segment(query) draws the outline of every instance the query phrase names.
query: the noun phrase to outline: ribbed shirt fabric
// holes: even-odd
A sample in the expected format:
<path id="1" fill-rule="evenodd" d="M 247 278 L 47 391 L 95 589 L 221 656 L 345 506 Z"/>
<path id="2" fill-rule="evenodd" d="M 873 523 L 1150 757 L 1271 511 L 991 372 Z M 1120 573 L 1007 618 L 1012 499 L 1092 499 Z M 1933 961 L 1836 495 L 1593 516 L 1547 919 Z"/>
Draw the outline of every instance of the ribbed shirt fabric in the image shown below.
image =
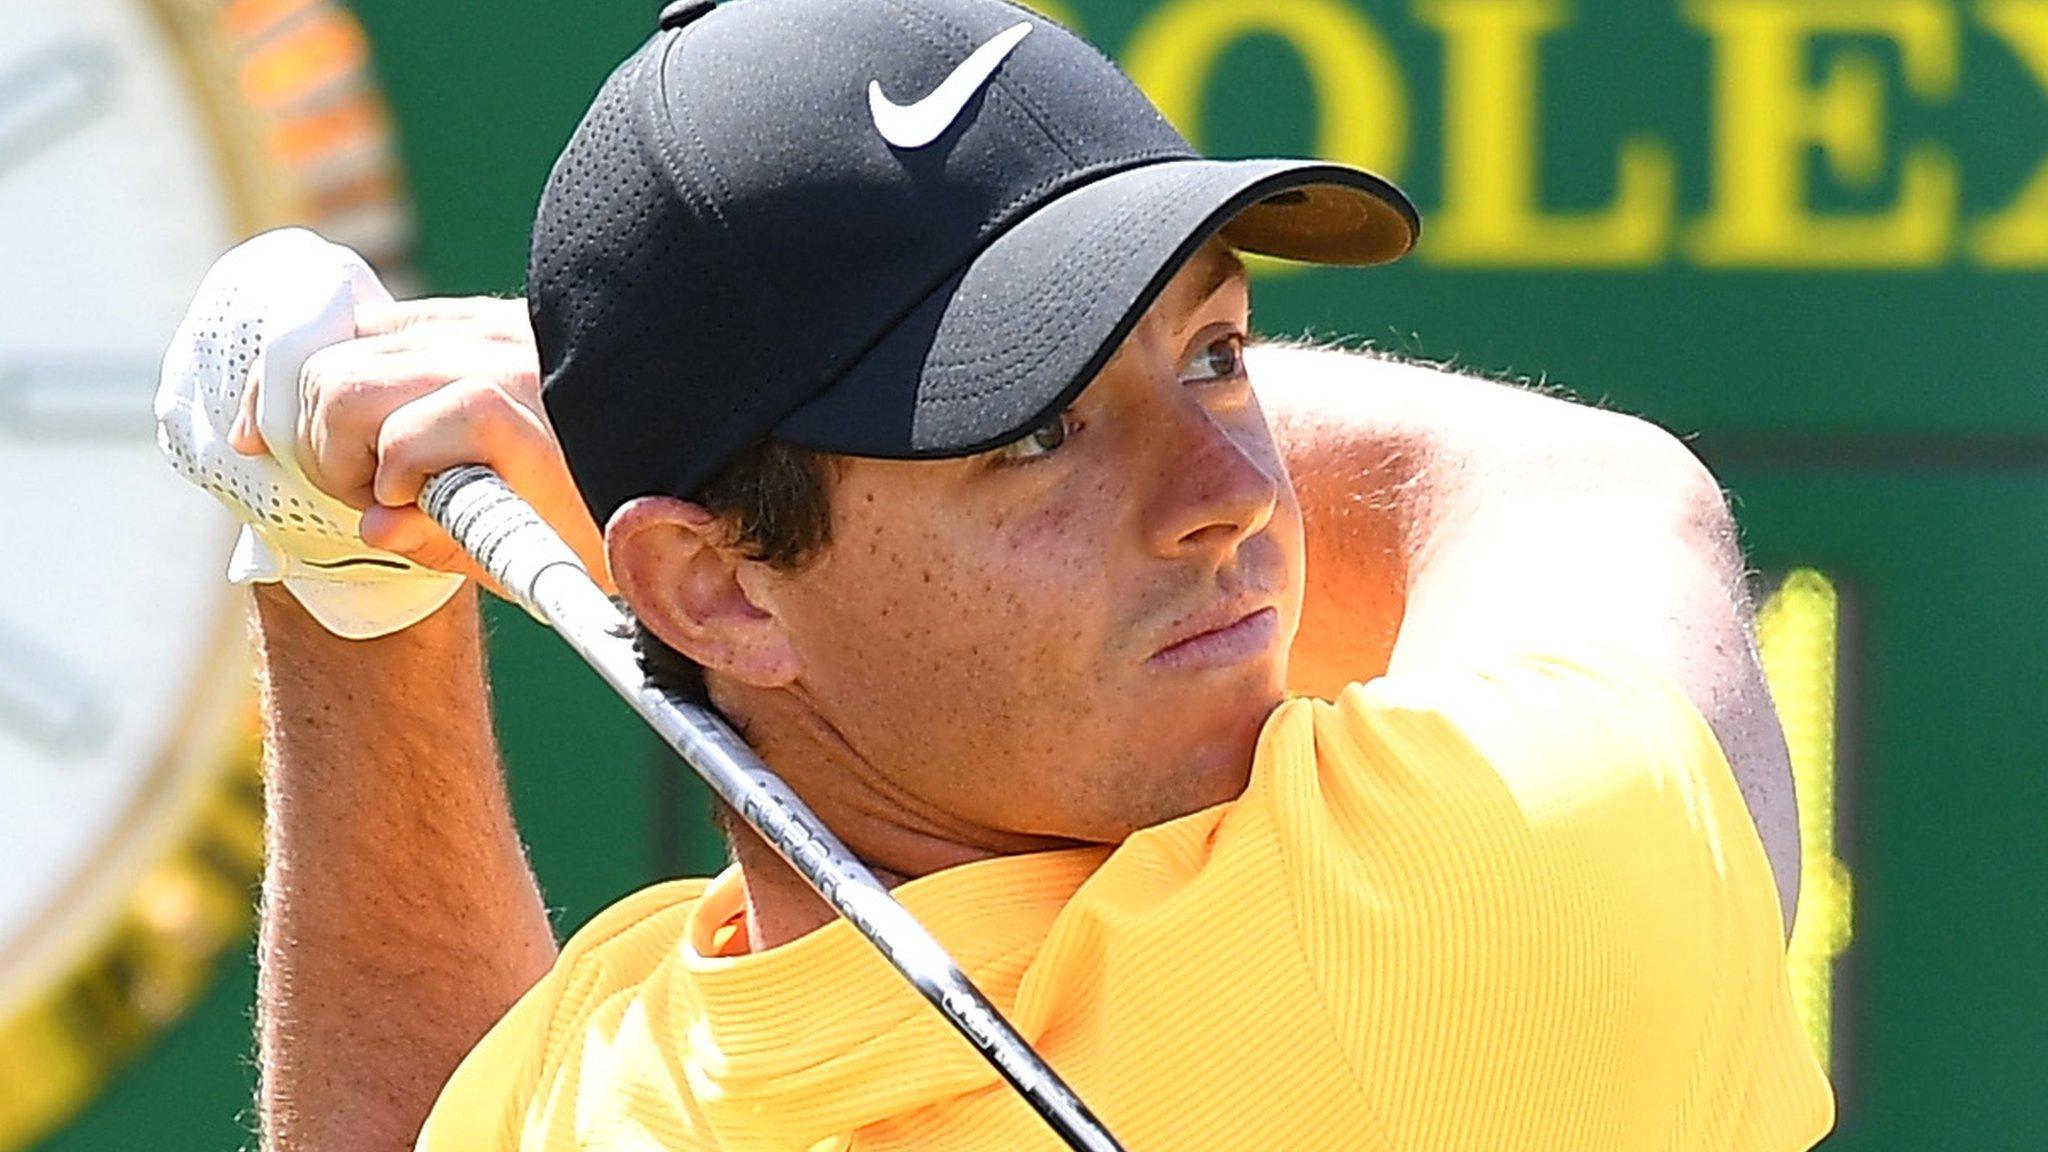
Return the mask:
<path id="1" fill-rule="evenodd" d="M 1529 656 L 1488 668 L 1397 676 L 1350 687 L 1334 702 L 1293 699 L 1268 718 L 1242 798 L 1135 834 L 1120 846 L 991 859 L 912 880 L 895 892 L 1130 1149 L 1593 1150 L 1792 1152 L 1812 1147 L 1833 1125 L 1833 1097 L 1795 1019 L 1770 868 L 1729 768 L 1703 719 L 1666 679 L 1625 664 Z M 843 922 L 758 954 L 725 955 L 743 891 L 731 872 L 714 880 L 660 884 L 615 904 L 574 936 L 552 971 L 475 1048 L 445 1088 L 419 1140 L 419 1151 L 1053 1149 L 1062 1146 L 986 1064 Z"/>

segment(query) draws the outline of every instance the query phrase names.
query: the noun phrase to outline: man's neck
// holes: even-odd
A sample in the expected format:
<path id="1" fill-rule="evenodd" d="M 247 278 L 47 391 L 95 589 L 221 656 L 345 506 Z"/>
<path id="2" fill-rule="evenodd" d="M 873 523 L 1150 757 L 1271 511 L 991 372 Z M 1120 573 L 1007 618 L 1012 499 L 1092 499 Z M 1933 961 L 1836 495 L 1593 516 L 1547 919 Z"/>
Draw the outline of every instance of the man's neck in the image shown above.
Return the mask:
<path id="1" fill-rule="evenodd" d="M 832 726 L 790 693 L 719 699 L 715 703 L 762 758 L 812 809 L 818 817 L 889 889 L 916 877 L 977 860 L 1071 846 L 1071 842 L 983 827 L 953 817 L 938 808 L 906 804 L 907 794 L 884 783 L 889 776 L 859 755 Z M 732 818 L 727 830 L 745 882 L 749 942 L 756 952 L 793 940 L 829 923 L 837 914 L 755 831 Z"/>
<path id="2" fill-rule="evenodd" d="M 750 828 L 740 827 L 733 832 L 733 851 L 741 870 L 745 893 L 746 925 L 749 951 L 759 952 L 792 941 L 830 923 L 838 914 L 817 893 Z M 871 869 L 885 887 L 892 889 L 909 878 L 878 869 Z"/>

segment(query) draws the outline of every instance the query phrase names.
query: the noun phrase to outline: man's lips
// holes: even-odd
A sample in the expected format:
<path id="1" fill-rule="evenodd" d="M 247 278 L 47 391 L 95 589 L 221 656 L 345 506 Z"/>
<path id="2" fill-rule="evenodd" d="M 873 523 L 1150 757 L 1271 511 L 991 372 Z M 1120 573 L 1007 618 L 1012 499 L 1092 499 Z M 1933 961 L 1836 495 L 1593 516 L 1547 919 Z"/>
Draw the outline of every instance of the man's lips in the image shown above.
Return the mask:
<path id="1" fill-rule="evenodd" d="M 1230 665 L 1264 652 L 1270 647 L 1278 633 L 1278 611 L 1269 605 L 1247 610 L 1238 610 L 1226 619 L 1197 621 L 1182 635 L 1147 658 L 1147 665 L 1172 668 L 1198 668 Z"/>

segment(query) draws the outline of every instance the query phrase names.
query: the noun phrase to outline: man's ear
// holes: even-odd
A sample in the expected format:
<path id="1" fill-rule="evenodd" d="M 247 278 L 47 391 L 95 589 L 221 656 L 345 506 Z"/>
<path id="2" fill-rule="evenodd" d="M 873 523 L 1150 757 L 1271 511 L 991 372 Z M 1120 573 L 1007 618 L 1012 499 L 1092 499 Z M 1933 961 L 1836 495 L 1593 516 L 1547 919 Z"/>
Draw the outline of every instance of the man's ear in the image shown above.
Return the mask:
<path id="1" fill-rule="evenodd" d="M 800 671 L 800 659 L 773 609 L 750 596 L 741 568 L 756 564 L 726 544 L 722 521 L 704 507 L 668 496 L 643 496 L 628 502 L 612 516 L 605 531 L 606 557 L 615 582 L 630 609 L 657 638 L 696 663 L 756 687 L 778 687 L 793 681 Z"/>

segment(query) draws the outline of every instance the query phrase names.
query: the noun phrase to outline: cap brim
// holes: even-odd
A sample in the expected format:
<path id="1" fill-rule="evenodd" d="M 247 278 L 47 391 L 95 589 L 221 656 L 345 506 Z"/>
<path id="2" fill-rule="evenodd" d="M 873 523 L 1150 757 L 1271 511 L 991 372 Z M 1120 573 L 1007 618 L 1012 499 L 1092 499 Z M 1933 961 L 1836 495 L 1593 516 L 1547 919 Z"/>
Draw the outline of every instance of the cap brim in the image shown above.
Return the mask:
<path id="1" fill-rule="evenodd" d="M 1240 250 L 1318 264 L 1374 265 L 1396 260 L 1413 246 L 1420 230 L 1416 209 L 1395 186 L 1357 168 L 1302 160 L 1189 160 L 1154 163 L 1104 176 L 1051 200 L 1017 222 L 925 298 L 823 392 L 780 422 L 773 435 L 801 446 L 856 455 L 895 458 L 958 457 L 1009 443 L 1071 400 L 1094 377 L 1181 265 L 1217 232 Z"/>

